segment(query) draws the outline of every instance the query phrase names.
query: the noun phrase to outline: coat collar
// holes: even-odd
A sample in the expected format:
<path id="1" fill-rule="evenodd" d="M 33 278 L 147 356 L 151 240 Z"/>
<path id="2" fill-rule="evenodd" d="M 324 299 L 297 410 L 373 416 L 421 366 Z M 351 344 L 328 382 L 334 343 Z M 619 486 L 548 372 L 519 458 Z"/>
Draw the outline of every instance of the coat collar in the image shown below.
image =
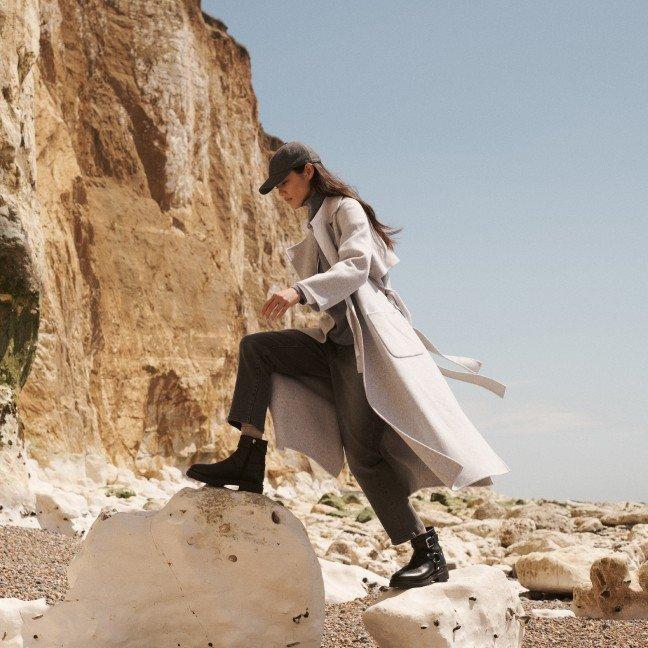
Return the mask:
<path id="1" fill-rule="evenodd" d="M 320 231 L 325 227 L 324 223 L 330 223 L 334 214 L 344 196 L 327 196 L 324 199 L 320 207 L 311 220 L 307 223 L 306 227 L 315 233 Z"/>
<path id="2" fill-rule="evenodd" d="M 318 246 L 331 266 L 335 264 L 339 259 L 337 248 L 332 237 L 330 225 L 334 215 L 341 203 L 343 196 L 327 196 L 317 212 L 306 226 L 306 234 L 301 241 L 285 249 L 286 253 L 301 280 L 318 273 Z M 373 276 L 382 276 L 394 265 L 399 261 L 395 253 L 384 245 L 378 236 L 374 234 L 377 258 L 372 261 Z"/>

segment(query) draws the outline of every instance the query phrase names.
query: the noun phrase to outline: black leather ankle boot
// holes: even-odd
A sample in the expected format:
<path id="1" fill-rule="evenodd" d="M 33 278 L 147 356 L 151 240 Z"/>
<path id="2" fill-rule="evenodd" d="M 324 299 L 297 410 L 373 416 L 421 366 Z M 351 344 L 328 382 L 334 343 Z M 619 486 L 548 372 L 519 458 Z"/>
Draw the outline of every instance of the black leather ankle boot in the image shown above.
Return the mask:
<path id="1" fill-rule="evenodd" d="M 427 526 L 425 534 L 420 535 L 410 541 L 414 551 L 409 563 L 393 574 L 390 580 L 390 587 L 406 589 L 408 588 L 425 586 L 438 581 L 446 581 L 450 578 L 444 555 L 438 541 L 438 537 L 433 526 Z"/>
<path id="2" fill-rule="evenodd" d="M 245 434 L 241 434 L 236 450 L 224 460 L 211 464 L 193 464 L 186 472 L 186 476 L 213 486 L 237 485 L 240 490 L 259 493 L 263 493 L 263 480 L 265 472 L 265 461 L 267 446 L 267 440 L 258 438 Z"/>

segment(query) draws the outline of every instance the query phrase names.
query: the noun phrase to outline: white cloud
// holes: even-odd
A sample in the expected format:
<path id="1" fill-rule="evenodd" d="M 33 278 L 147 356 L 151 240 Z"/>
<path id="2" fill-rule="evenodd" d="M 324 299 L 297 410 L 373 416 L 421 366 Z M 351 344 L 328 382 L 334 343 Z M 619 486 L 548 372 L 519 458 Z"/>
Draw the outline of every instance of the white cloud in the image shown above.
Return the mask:
<path id="1" fill-rule="evenodd" d="M 543 435 L 547 434 L 581 432 L 591 430 L 599 430 L 608 426 L 607 422 L 589 412 L 557 408 L 552 405 L 532 404 L 528 405 L 516 404 L 510 411 L 494 414 L 492 410 L 483 412 L 478 416 L 479 428 L 490 433 L 517 434 L 526 434 Z"/>

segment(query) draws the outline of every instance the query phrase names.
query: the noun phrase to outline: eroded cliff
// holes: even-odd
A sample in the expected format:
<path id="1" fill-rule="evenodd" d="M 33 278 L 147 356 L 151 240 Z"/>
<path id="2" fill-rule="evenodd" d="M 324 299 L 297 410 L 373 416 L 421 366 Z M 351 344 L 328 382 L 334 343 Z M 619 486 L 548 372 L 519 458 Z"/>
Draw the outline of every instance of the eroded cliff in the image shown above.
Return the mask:
<path id="1" fill-rule="evenodd" d="M 266 177 L 268 155 L 282 143 L 264 132 L 259 122 L 248 51 L 231 37 L 222 22 L 203 13 L 195 0 L 92 0 L 80 3 L 71 0 L 11 1 L 3 12 L 2 43 L 10 58 L 2 60 L 2 220 L 3 330 L 15 332 L 10 354 L 4 353 L 2 382 L 14 390 L 27 451 L 40 462 L 99 449 L 114 463 L 152 476 L 164 462 L 182 467 L 193 461 L 225 456 L 239 437 L 225 421 L 235 377 L 239 340 L 245 333 L 303 323 L 316 314 L 292 309 L 283 321 L 270 326 L 259 314 L 270 284 L 289 285 L 293 278 L 282 247 L 301 238 L 302 215 L 286 207 L 273 195 L 261 196 L 256 189 Z M 288 461 L 309 469 L 305 456 L 270 454 L 269 467 L 279 469 Z M 10 229 L 22 244 L 12 246 L 5 240 Z"/>

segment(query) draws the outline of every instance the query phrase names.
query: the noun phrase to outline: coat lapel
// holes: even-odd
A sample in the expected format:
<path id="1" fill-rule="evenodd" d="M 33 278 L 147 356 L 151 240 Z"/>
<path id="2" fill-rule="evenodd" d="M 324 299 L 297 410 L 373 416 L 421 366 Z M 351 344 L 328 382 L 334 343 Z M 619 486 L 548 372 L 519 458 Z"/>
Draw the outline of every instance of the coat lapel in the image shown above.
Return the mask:
<path id="1" fill-rule="evenodd" d="M 301 280 L 317 273 L 318 255 L 318 244 L 330 265 L 336 263 L 338 259 L 337 251 L 327 230 L 327 223 L 331 222 L 332 217 L 343 196 L 329 196 L 324 199 L 318 211 L 307 225 L 307 232 L 303 239 L 293 245 L 283 248 Z"/>
<path id="2" fill-rule="evenodd" d="M 286 254 L 291 262 L 299 278 L 304 279 L 316 273 L 317 269 L 318 254 L 317 249 L 317 243 L 310 229 L 305 237 L 297 243 L 284 249 Z"/>
<path id="3" fill-rule="evenodd" d="M 308 225 L 312 230 L 314 236 L 328 262 L 331 266 L 339 260 L 337 250 L 327 229 L 327 224 L 329 224 L 343 197 L 341 196 L 330 196 L 325 198 L 320 208 Z"/>

